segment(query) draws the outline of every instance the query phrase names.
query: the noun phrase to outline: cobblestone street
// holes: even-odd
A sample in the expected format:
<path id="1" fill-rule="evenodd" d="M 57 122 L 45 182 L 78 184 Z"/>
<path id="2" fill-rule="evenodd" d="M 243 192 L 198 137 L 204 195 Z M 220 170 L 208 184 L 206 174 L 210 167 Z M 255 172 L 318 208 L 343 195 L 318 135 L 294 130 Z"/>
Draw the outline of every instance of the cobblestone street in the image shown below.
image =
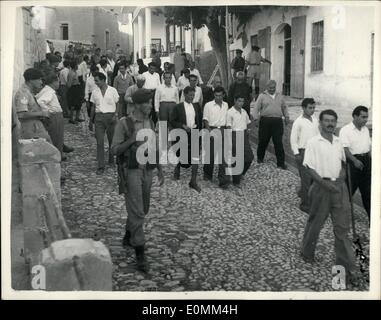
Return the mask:
<path id="1" fill-rule="evenodd" d="M 236 291 L 332 291 L 332 267 L 334 263 L 334 242 L 331 222 L 329 218 L 321 233 L 317 248 L 317 255 L 323 259 L 314 265 L 307 264 L 298 255 L 307 215 L 298 209 L 299 201 L 297 194 L 299 179 L 293 172 L 278 169 L 269 154 L 264 164 L 259 165 L 254 162 L 242 183 L 241 189 L 231 186 L 226 190 L 218 188 L 217 181 L 207 182 L 202 180 L 201 167 L 199 176 L 202 190 L 200 194 L 189 188 L 190 170 L 182 170 L 180 181 L 172 179 L 173 165 L 164 166 L 165 182 L 160 189 L 156 177 L 152 187 L 151 206 L 145 222 L 146 248 L 150 271 L 146 274 L 136 271 L 134 250 L 130 248 L 124 249 L 121 244 L 127 214 L 123 196 L 118 194 L 116 167 L 107 166 L 104 175 L 96 176 L 96 143 L 93 133 L 89 132 L 86 123 L 71 126 L 65 119 L 65 140 L 68 145 L 75 147 L 75 152 L 68 154 L 68 161 L 64 162 L 63 169 L 66 180 L 62 190 L 62 204 L 65 217 L 74 237 L 99 239 L 109 248 L 114 266 L 113 279 L 113 289 L 123 291 L 215 291 L 219 290 Z M 358 232 L 362 238 L 367 257 L 369 252 L 369 233 L 366 213 L 357 206 L 355 210 Z M 360 288 L 347 288 L 355 290 L 369 290 L 365 275 Z"/>

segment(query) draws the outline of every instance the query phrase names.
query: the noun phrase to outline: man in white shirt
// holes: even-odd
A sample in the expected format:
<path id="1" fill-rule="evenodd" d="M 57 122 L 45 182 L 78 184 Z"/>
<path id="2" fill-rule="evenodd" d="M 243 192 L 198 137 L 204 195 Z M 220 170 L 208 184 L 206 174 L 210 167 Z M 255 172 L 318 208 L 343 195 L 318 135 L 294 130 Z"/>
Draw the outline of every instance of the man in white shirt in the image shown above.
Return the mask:
<path id="1" fill-rule="evenodd" d="M 352 113 L 353 121 L 342 128 L 339 135 L 341 141 L 344 147 L 347 159 L 349 164 L 351 188 L 352 196 L 356 191 L 358 187 L 361 194 L 363 205 L 368 215 L 369 221 L 370 223 L 371 191 L 371 140 L 368 128 L 366 126 L 368 119 L 368 109 L 364 106 L 357 106 Z"/>
<path id="2" fill-rule="evenodd" d="M 114 164 L 114 157 L 111 151 L 112 140 L 114 132 L 114 128 L 117 120 L 117 109 L 116 105 L 119 99 L 119 95 L 116 89 L 107 85 L 105 74 L 99 72 L 94 75 L 94 80 L 97 87 L 92 92 L 90 100 L 94 105 L 93 108 L 95 112 L 95 135 L 97 142 L 97 161 L 98 163 L 97 174 L 103 174 L 105 166 L 104 155 L 104 136 L 106 131 L 109 145 L 109 164 Z"/>
<path id="3" fill-rule="evenodd" d="M 154 63 L 149 63 L 148 66 L 149 67 L 148 71 L 144 72 L 143 75 L 145 79 L 145 83 L 143 87 L 143 88 L 148 89 L 152 91 L 155 91 L 160 85 L 161 84 L 159 75 L 156 71 L 156 67 Z"/>
<path id="4" fill-rule="evenodd" d="M 190 74 L 190 73 L 189 69 L 184 69 L 182 70 L 182 74 L 179 78 L 177 82 L 177 86 L 179 89 L 179 93 L 181 98 L 182 91 L 183 91 L 185 87 L 190 86 L 189 78 Z"/>
<path id="5" fill-rule="evenodd" d="M 58 93 L 61 106 L 63 111 L 63 115 L 65 118 L 69 118 L 69 111 L 67 94 L 68 90 L 67 84 L 69 69 L 69 60 L 64 60 L 63 63 L 63 68 L 59 73 L 59 88 Z"/>
<path id="6" fill-rule="evenodd" d="M 244 144 L 244 155 L 238 155 L 238 157 L 243 157 L 243 170 L 241 174 L 233 175 L 232 177 L 233 185 L 239 187 L 242 176 L 244 176 L 249 168 L 254 158 L 254 156 L 250 145 L 248 132 L 247 125 L 251 123 L 249 116 L 243 106 L 245 102 L 245 97 L 242 95 L 237 95 L 234 99 L 235 103 L 234 106 L 227 111 L 227 128 L 232 130 L 232 157 L 237 157 L 237 131 L 243 132 Z"/>
<path id="7" fill-rule="evenodd" d="M 330 213 L 331 217 L 335 239 L 336 265 L 340 265 L 344 267 L 347 278 L 353 285 L 357 285 L 358 279 L 354 253 L 351 242 L 348 236 L 350 230 L 351 220 L 351 213 L 349 195 L 345 179 L 345 156 L 344 149 L 338 137 L 333 134 L 335 130 L 337 122 L 337 114 L 332 110 L 324 110 L 319 114 L 320 134 L 310 139 L 307 143 L 304 160 L 303 164 L 307 167 L 310 174 L 313 180 L 310 190 L 310 201 L 309 216 L 305 229 L 302 243 L 301 256 L 305 262 L 311 263 L 315 262 L 315 251 L 320 231 Z"/>
<path id="8" fill-rule="evenodd" d="M 148 71 L 144 72 L 143 75 L 145 79 L 145 83 L 143 87 L 143 88 L 151 90 L 152 95 L 154 98 L 156 89 L 161 85 L 160 79 L 160 75 L 156 72 L 156 64 L 152 62 L 148 64 Z M 155 111 L 154 100 L 156 99 L 152 99 L 152 105 L 151 118 L 154 122 L 155 126 L 156 125 L 157 119 L 157 115 Z"/>
<path id="9" fill-rule="evenodd" d="M 190 88 L 191 87 L 195 89 L 195 93 L 194 98 L 192 103 L 195 104 L 197 104 L 200 109 L 201 110 L 203 102 L 203 96 L 201 87 L 197 86 L 197 76 L 191 74 L 189 77 Z M 184 95 L 182 95 L 180 101 L 182 102 L 185 100 Z"/>
<path id="10" fill-rule="evenodd" d="M 224 130 L 226 127 L 226 121 L 228 108 L 228 104 L 223 101 L 225 91 L 223 87 L 216 87 L 214 91 L 214 100 L 205 104 L 203 114 L 204 127 L 210 131 L 215 129 L 221 131 L 221 138 L 210 137 L 210 150 L 203 148 L 205 152 L 205 160 L 206 162 L 203 167 L 204 175 L 204 180 L 212 180 L 214 167 L 215 157 L 217 154 L 219 161 L 219 170 L 218 172 L 219 186 L 225 190 L 228 186 L 228 181 L 225 170 L 226 164 L 224 157 Z M 220 152 L 215 155 L 214 148 L 214 144 L 222 146 L 216 149 Z"/>
<path id="11" fill-rule="evenodd" d="M 199 70 L 195 68 L 195 63 L 196 62 L 192 61 L 190 63 L 190 74 L 192 75 L 196 75 L 197 77 L 198 83 L 196 84 L 201 85 L 203 84 L 203 83 Z"/>
<path id="12" fill-rule="evenodd" d="M 97 66 L 99 70 L 99 72 L 103 73 L 106 77 L 106 83 L 109 85 L 111 85 L 111 78 L 113 70 L 108 63 L 106 59 L 101 59 L 99 64 L 97 64 Z"/>
<path id="13" fill-rule="evenodd" d="M 312 183 L 312 179 L 308 173 L 307 169 L 303 165 L 305 148 L 309 139 L 319 134 L 319 125 L 318 120 L 314 117 L 315 107 L 315 101 L 311 98 L 305 98 L 302 102 L 302 106 L 303 112 L 293 123 L 290 136 L 290 140 L 291 148 L 295 156 L 295 161 L 297 165 L 301 181 L 301 185 L 298 194 L 301 199 L 300 210 L 301 210 L 307 213 L 309 208 L 308 193 L 309 188 Z"/>
<path id="14" fill-rule="evenodd" d="M 89 122 L 89 131 L 93 131 L 94 120 L 95 114 L 95 109 L 93 110 L 94 112 L 92 113 L 92 107 L 93 103 L 90 100 L 92 91 L 97 88 L 94 78 L 95 74 L 99 72 L 99 70 L 97 66 L 93 65 L 90 68 L 90 75 L 87 77 L 85 85 L 85 96 L 87 111 L 88 116 L 90 121 Z"/>
<path id="15" fill-rule="evenodd" d="M 176 86 L 176 79 L 174 75 L 170 70 L 170 64 L 169 62 L 165 62 L 164 65 L 164 71 L 161 77 L 161 82 L 164 83 L 164 73 L 166 72 L 170 72 L 171 74 L 171 85 Z"/>
<path id="16" fill-rule="evenodd" d="M 59 81 L 55 73 L 52 73 L 45 76 L 44 79 L 45 85 L 41 91 L 36 94 L 36 99 L 42 110 L 49 112 L 50 117 L 44 120 L 44 125 L 49 134 L 53 144 L 60 152 L 62 161 L 66 160 L 66 158 L 63 154 L 64 132 L 64 123 L 62 109 L 55 91 L 59 89 Z"/>
<path id="17" fill-rule="evenodd" d="M 164 84 L 160 85 L 157 89 L 155 93 L 154 101 L 155 111 L 158 116 L 160 123 L 159 129 L 160 133 L 160 138 L 162 142 L 163 150 L 166 151 L 166 144 L 164 144 L 165 137 L 167 137 L 168 130 L 167 132 L 164 128 L 162 124 L 166 123 L 169 130 L 171 129 L 169 121 L 170 115 L 173 109 L 179 102 L 179 98 L 178 87 L 171 85 L 171 74 L 168 72 L 164 72 Z"/>

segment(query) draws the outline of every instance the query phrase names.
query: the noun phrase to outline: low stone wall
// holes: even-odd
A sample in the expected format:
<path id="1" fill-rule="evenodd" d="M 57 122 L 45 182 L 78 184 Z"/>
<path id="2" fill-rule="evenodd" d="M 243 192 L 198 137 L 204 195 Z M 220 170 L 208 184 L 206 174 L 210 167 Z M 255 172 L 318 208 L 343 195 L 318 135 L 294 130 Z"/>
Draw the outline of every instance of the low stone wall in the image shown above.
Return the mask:
<path id="1" fill-rule="evenodd" d="M 62 212 L 61 203 L 60 174 L 61 176 L 60 155 L 58 150 L 43 139 L 31 139 L 29 140 L 19 140 L 18 159 L 20 167 L 22 198 L 22 209 L 24 244 L 24 258 L 31 271 L 31 289 L 41 289 L 57 291 L 72 290 L 112 290 L 112 264 L 109 252 L 103 243 L 89 239 L 72 239 Z M 39 281 L 35 281 L 34 277 L 38 277 Z"/>

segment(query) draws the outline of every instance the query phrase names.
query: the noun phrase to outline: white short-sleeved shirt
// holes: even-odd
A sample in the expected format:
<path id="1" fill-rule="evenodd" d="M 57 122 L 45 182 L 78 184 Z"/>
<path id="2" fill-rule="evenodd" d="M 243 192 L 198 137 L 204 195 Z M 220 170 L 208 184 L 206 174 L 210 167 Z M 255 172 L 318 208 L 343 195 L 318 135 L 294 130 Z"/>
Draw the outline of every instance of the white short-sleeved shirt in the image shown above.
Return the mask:
<path id="1" fill-rule="evenodd" d="M 340 140 L 337 136 L 333 135 L 333 139 L 332 143 L 326 139 L 321 136 L 323 135 L 319 134 L 310 139 L 307 143 L 307 146 L 305 152 L 303 165 L 315 170 L 318 175 L 322 178 L 329 178 L 334 180 L 339 177 L 342 165 L 342 161 L 345 161 L 345 152 Z"/>
<path id="2" fill-rule="evenodd" d="M 210 126 L 217 127 L 226 126 L 226 120 L 228 108 L 228 104 L 227 103 L 223 101 L 221 106 L 216 103 L 215 100 L 214 100 L 205 104 L 204 109 L 203 120 L 207 120 L 209 125 Z"/>
<path id="3" fill-rule="evenodd" d="M 195 111 L 193 105 L 184 101 L 184 106 L 186 117 L 187 126 L 190 128 L 194 128 L 195 126 Z"/>
<path id="4" fill-rule="evenodd" d="M 145 78 L 145 82 L 143 88 L 153 90 L 155 90 L 161 85 L 160 78 L 159 74 L 155 72 L 152 74 L 148 71 L 147 71 L 142 74 L 144 77 Z"/>
<path id="5" fill-rule="evenodd" d="M 55 91 L 54 89 L 47 85 L 46 84 L 43 88 L 36 96 L 37 101 L 43 110 L 49 111 L 51 113 L 58 113 L 62 112 L 62 109 Z"/>
<path id="6" fill-rule="evenodd" d="M 116 111 L 116 103 L 117 103 L 119 99 L 119 95 L 116 89 L 110 86 L 107 86 L 107 88 L 104 97 L 99 87 L 97 86 L 92 92 L 90 100 L 92 102 L 95 104 L 95 112 L 98 113 L 115 113 Z"/>
<path id="7" fill-rule="evenodd" d="M 311 138 L 319 134 L 319 125 L 318 121 L 316 117 L 312 116 L 312 121 L 306 118 L 302 114 L 294 121 L 292 127 L 290 136 L 290 140 L 291 148 L 294 154 L 295 155 L 299 154 L 299 149 L 306 149 L 307 141 Z"/>
<path id="8" fill-rule="evenodd" d="M 365 126 L 358 130 L 352 122 L 341 128 L 339 135 L 340 140 L 343 146 L 348 148 L 352 155 L 359 154 L 368 153 L 371 149 L 371 140 L 368 128 Z"/>
<path id="9" fill-rule="evenodd" d="M 241 108 L 241 111 L 238 111 L 235 107 L 231 107 L 227 112 L 227 116 L 226 125 L 232 127 L 230 128 L 234 131 L 242 131 L 247 129 L 247 125 L 251 122 L 249 117 L 247 113 L 244 109 Z"/>

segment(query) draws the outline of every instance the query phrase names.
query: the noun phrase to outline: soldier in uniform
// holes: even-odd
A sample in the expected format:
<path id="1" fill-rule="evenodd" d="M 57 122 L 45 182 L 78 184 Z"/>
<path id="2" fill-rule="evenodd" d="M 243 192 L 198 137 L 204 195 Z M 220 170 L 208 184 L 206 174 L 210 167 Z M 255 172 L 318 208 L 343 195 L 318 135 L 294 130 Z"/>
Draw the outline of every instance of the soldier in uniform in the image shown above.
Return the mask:
<path id="1" fill-rule="evenodd" d="M 50 144 L 51 142 L 50 137 L 41 120 L 49 118 L 50 114 L 49 111 L 43 111 L 36 100 L 35 95 L 40 92 L 43 87 L 43 73 L 37 69 L 33 68 L 29 68 L 23 74 L 25 82 L 16 93 L 14 99 L 14 107 L 21 125 L 20 139 L 45 138 Z"/>
<path id="2" fill-rule="evenodd" d="M 158 163 L 157 153 L 155 151 L 156 159 L 155 163 L 148 162 L 144 164 L 137 158 L 137 150 L 145 141 L 136 141 L 137 132 L 142 129 L 151 129 L 153 133 L 154 127 L 153 121 L 149 118 L 152 107 L 152 95 L 149 89 L 138 89 L 132 96 L 135 108 L 132 114 L 121 118 L 116 125 L 112 146 L 112 151 L 118 158 L 118 169 L 120 182 L 120 193 L 125 193 L 125 198 L 128 217 L 127 218 L 125 233 L 123 240 L 123 246 L 132 246 L 135 250 L 138 269 L 144 272 L 148 271 L 148 267 L 144 253 L 145 245 L 145 240 L 143 228 L 144 218 L 149 210 L 151 188 L 154 168 L 158 168 L 158 176 L 160 185 L 164 184 L 164 178 L 161 167 Z M 147 139 L 148 151 L 158 149 L 154 146 L 156 137 L 152 136 Z"/>

